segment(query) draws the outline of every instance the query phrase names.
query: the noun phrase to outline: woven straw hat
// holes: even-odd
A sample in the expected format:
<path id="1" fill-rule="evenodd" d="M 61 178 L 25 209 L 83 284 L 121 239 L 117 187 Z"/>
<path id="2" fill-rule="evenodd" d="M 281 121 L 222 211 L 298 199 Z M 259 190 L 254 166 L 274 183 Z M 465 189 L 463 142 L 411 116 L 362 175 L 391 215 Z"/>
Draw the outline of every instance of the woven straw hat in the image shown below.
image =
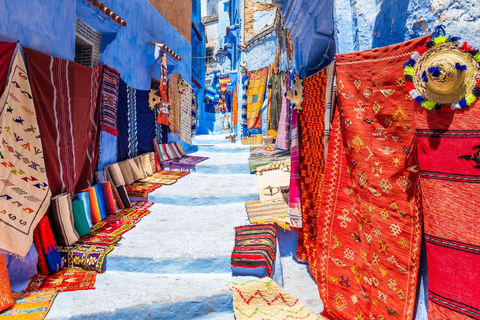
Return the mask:
<path id="1" fill-rule="evenodd" d="M 456 44 L 452 43 L 446 43 L 432 47 L 427 50 L 417 61 L 414 67 L 414 71 L 413 82 L 418 93 L 426 99 L 436 102 L 438 104 L 451 104 L 459 101 L 475 88 L 476 84 L 476 78 L 479 73 L 477 69 L 477 62 L 470 53 L 460 50 Z"/>

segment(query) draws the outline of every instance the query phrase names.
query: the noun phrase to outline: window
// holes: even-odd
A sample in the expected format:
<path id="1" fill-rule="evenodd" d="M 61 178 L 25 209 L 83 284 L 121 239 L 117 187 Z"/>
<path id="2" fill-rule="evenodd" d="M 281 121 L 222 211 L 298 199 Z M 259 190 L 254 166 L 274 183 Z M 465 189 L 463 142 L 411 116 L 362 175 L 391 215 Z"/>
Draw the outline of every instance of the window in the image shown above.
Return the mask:
<path id="1" fill-rule="evenodd" d="M 79 63 L 86 66 L 99 66 L 99 61 L 101 38 L 101 34 L 96 31 L 89 26 L 81 20 L 77 19 L 76 22 L 76 29 L 75 52 L 75 62 Z"/>
<path id="2" fill-rule="evenodd" d="M 213 49 L 212 47 L 208 47 L 207 49 L 206 47 L 206 57 L 205 62 L 206 66 L 205 67 L 207 70 L 211 68 L 214 63 Z"/>

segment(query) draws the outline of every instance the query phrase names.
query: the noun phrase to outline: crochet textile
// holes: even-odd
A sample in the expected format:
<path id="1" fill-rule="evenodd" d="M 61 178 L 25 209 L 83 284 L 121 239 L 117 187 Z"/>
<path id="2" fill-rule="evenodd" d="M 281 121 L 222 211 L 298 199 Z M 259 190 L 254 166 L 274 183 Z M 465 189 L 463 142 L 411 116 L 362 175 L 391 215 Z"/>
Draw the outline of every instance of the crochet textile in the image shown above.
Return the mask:
<path id="1" fill-rule="evenodd" d="M 480 275 L 479 263 L 480 235 L 478 228 L 478 213 L 480 185 L 479 157 L 480 143 L 480 133 L 477 123 L 480 112 L 480 101 L 471 106 L 455 112 L 446 107 L 439 110 L 426 111 L 417 105 L 415 111 L 416 133 L 420 179 L 423 197 L 424 229 L 427 249 L 428 273 L 428 319 L 480 319 L 480 289 L 473 285 Z"/>
<path id="2" fill-rule="evenodd" d="M 45 318 L 49 311 L 57 294 L 57 291 L 46 291 L 44 292 L 18 293 L 12 293 L 14 303 L 13 307 L 0 313 L 0 319 L 5 320 L 40 320 Z"/>
<path id="3" fill-rule="evenodd" d="M 403 73 L 404 56 L 409 54 L 423 40 L 419 39 L 396 45 L 352 54 L 337 55 L 337 83 L 338 95 L 337 110 L 330 139 L 318 224 L 317 255 L 317 280 L 321 297 L 325 305 L 324 313 L 333 319 L 356 319 L 374 317 L 412 319 L 414 310 L 419 261 L 421 234 L 421 212 L 417 205 L 420 192 L 417 183 L 418 174 L 412 148 L 414 137 L 414 105 L 404 88 Z"/>
<path id="4" fill-rule="evenodd" d="M 266 267 L 269 275 L 271 275 L 276 255 L 276 227 L 272 224 L 263 224 L 261 225 L 248 225 L 235 227 L 235 245 L 231 257 L 231 262 L 233 267 L 252 268 Z"/>
<path id="5" fill-rule="evenodd" d="M 303 80 L 303 84 L 304 88 L 303 92 L 304 98 L 302 105 L 302 110 L 299 114 L 299 137 L 301 137 L 299 146 L 300 156 L 300 181 L 303 228 L 300 230 L 297 251 L 297 259 L 307 261 L 310 265 L 311 274 L 316 278 L 316 259 L 317 221 L 320 213 L 321 195 L 325 163 L 324 158 L 324 132 L 325 100 L 327 77 L 326 68 L 316 74 Z"/>
<path id="6" fill-rule="evenodd" d="M 269 68 L 265 67 L 256 71 L 249 72 L 248 90 L 247 101 L 247 125 L 248 129 L 256 129 L 261 128 L 262 120 L 262 108 L 264 100 L 267 79 L 268 77 L 268 72 Z"/>
<path id="7" fill-rule="evenodd" d="M 63 192 L 79 192 L 92 184 L 95 170 L 98 164 L 99 134 L 98 126 L 99 110 L 98 105 L 100 93 L 100 84 L 103 71 L 103 67 L 87 67 L 77 63 L 53 57 L 40 52 L 25 48 L 24 50 L 26 57 L 39 129 L 36 134 L 41 136 L 46 171 L 50 189 L 53 196 Z"/>
<path id="8" fill-rule="evenodd" d="M 273 281 L 271 278 L 266 277 L 258 280 L 252 280 L 241 283 L 229 283 L 228 286 L 233 294 L 233 304 L 235 319 L 240 320 L 285 320 L 294 319 L 317 320 L 325 319 L 324 317 L 316 315 L 312 312 L 297 298 L 292 296 Z"/>
<path id="9" fill-rule="evenodd" d="M 26 256 L 32 244 L 33 238 L 33 231 L 48 208 L 51 194 L 47 178 L 44 156 L 32 93 L 25 66 L 21 54 L 17 52 L 11 70 L 6 89 L 0 99 L 0 121 L 2 146 L 0 150 L 1 176 L 0 193 L 1 197 L 0 222 L 0 253 L 5 252 L 22 258 Z"/>
<path id="10" fill-rule="evenodd" d="M 62 269 L 50 275 L 42 275 L 37 273 L 32 279 L 25 290 L 26 292 L 47 291 L 51 291 L 53 290 L 59 292 L 86 290 L 94 289 L 97 272 L 78 269 Z"/>

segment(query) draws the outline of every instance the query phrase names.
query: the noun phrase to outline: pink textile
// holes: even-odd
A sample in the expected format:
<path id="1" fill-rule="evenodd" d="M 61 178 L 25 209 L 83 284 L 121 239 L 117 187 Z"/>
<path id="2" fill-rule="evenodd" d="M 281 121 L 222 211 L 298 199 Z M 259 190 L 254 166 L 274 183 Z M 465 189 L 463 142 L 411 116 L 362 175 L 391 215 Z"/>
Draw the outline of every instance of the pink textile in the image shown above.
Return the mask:
<path id="1" fill-rule="evenodd" d="M 284 149 L 290 149 L 290 138 L 289 134 L 290 124 L 290 103 L 288 99 L 283 94 L 282 101 L 282 106 L 279 123 L 277 135 L 275 144 L 277 148 Z M 289 74 L 287 73 L 285 78 L 284 87 L 284 93 L 290 89 L 290 83 Z M 298 142 L 297 145 L 298 147 Z"/>
<path id="2" fill-rule="evenodd" d="M 298 117 L 299 119 L 298 111 L 293 111 L 292 116 L 292 126 L 291 149 L 290 151 L 291 155 L 291 176 L 290 181 L 289 204 L 289 212 L 287 218 L 287 223 L 294 229 L 300 229 L 303 227 L 302 218 L 301 195 L 300 182 L 300 162 L 299 139 L 299 132 L 298 123 L 299 125 Z"/>

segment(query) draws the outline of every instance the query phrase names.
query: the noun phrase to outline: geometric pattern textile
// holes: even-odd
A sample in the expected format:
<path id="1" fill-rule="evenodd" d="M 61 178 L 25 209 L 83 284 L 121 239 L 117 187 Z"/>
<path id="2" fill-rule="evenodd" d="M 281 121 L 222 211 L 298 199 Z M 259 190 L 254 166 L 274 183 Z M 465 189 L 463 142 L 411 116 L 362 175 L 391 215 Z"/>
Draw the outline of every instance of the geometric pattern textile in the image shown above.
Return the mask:
<path id="1" fill-rule="evenodd" d="M 106 263 L 105 263 L 107 254 L 111 252 L 115 248 L 112 246 L 80 245 L 76 245 L 72 247 L 59 248 L 59 251 L 62 257 L 65 258 L 65 266 L 69 268 L 79 268 L 87 270 L 94 270 L 100 273 L 106 272 Z"/>
<path id="2" fill-rule="evenodd" d="M 119 85 L 120 75 L 117 71 L 107 66 L 105 66 L 104 70 L 101 90 L 100 113 L 100 118 L 99 122 L 101 126 L 101 131 L 109 131 L 112 135 L 117 136 L 118 134 L 116 127 L 116 121 L 117 105 Z"/>
<path id="3" fill-rule="evenodd" d="M 43 292 L 20 293 L 13 293 L 14 304 L 12 308 L 0 313 L 0 319 L 5 320 L 42 320 L 46 317 L 57 294 L 57 291 L 41 291 Z"/>
<path id="4" fill-rule="evenodd" d="M 314 313 L 307 309 L 299 299 L 292 296 L 275 283 L 271 278 L 266 277 L 259 280 L 252 280 L 241 283 L 229 283 L 228 286 L 233 294 L 233 307 L 236 320 L 280 320 L 297 319 L 316 320 L 325 319 L 324 317 L 315 315 Z"/>
<path id="5" fill-rule="evenodd" d="M 170 110 L 169 116 L 170 122 L 170 129 L 171 133 L 176 134 L 180 134 L 180 124 L 181 102 L 181 93 L 178 87 L 178 83 L 181 75 L 175 72 L 170 75 L 168 82 L 168 98 L 171 105 Z"/>
<path id="6" fill-rule="evenodd" d="M 277 161 L 262 167 L 258 167 L 256 172 L 258 189 L 260 202 L 266 202 L 276 200 L 282 200 L 286 202 L 288 201 L 288 197 L 290 185 L 290 175 L 291 163 L 290 159 L 282 161 Z"/>
<path id="7" fill-rule="evenodd" d="M 288 205 L 289 209 L 287 218 L 287 222 L 292 228 L 299 229 L 303 229 L 303 223 L 301 199 L 300 166 L 300 153 L 299 146 L 300 142 L 299 137 L 299 128 L 298 124 L 299 120 L 299 112 L 293 109 L 292 113 L 291 140 L 289 139 L 290 144 L 291 164 L 290 185 Z M 300 238 L 303 242 L 303 233 L 300 233 Z M 277 140 L 278 142 L 278 135 Z"/>
<path id="8" fill-rule="evenodd" d="M 133 158 L 137 156 L 138 139 L 137 132 L 137 105 L 136 92 L 137 90 L 127 85 L 127 94 L 128 114 L 127 112 L 128 120 L 128 154 L 129 158 Z"/>
<path id="9" fill-rule="evenodd" d="M 96 279 L 97 272 L 78 269 L 62 269 L 50 275 L 41 275 L 37 273 L 32 279 L 25 290 L 26 292 L 47 291 L 53 290 L 59 292 L 73 291 L 94 289 L 94 286 Z"/>
<path id="10" fill-rule="evenodd" d="M 428 319 L 480 319 L 480 288 L 476 284 L 480 276 L 480 232 L 478 228 L 480 220 L 479 216 L 480 172 L 480 131 L 477 124 L 480 113 L 480 104 L 478 100 L 473 106 L 454 112 L 444 106 L 442 110 L 426 111 L 418 105 L 415 109 L 416 135 L 421 189 L 423 197 L 424 227 L 428 267 Z"/>
<path id="11" fill-rule="evenodd" d="M 163 184 L 148 183 L 142 182 L 136 181 L 138 182 L 135 182 L 131 185 L 126 187 L 127 192 L 129 196 L 130 197 L 134 197 L 147 198 L 150 193 L 155 190 L 161 187 L 162 185 Z"/>
<path id="12" fill-rule="evenodd" d="M 242 93 L 243 91 L 242 98 L 242 104 L 241 117 L 242 123 L 241 121 L 242 129 L 242 136 L 246 134 L 248 120 L 247 122 L 247 109 L 248 91 L 249 79 L 248 75 L 246 75 L 242 77 L 243 86 L 242 89 L 243 87 Z"/>
<path id="13" fill-rule="evenodd" d="M 181 95 L 181 103 L 180 126 L 181 124 L 180 131 L 180 139 L 189 144 L 192 144 L 192 97 L 193 92 L 191 87 L 187 82 L 187 86 Z"/>
<path id="14" fill-rule="evenodd" d="M 247 125 L 248 129 L 254 129 L 261 128 L 262 120 L 261 116 L 262 114 L 262 108 L 264 100 L 267 79 L 268 77 L 268 67 L 266 67 L 255 71 L 249 72 L 248 90 L 247 107 Z"/>
<path id="15" fill-rule="evenodd" d="M 0 257 L 0 312 L 7 308 L 8 308 L 13 305 L 12 295 L 10 285 L 8 273 L 5 258 L 3 254 L 1 254 Z"/>
<path id="16" fill-rule="evenodd" d="M 298 114 L 298 118 L 300 165 L 300 186 L 303 229 L 299 231 L 299 237 L 297 249 L 297 259 L 309 262 L 311 274 L 316 278 L 316 255 L 317 223 L 320 211 L 321 197 L 323 179 L 325 163 L 324 148 L 324 126 L 326 83 L 327 81 L 326 68 L 313 76 L 303 79 L 303 96 L 302 111 Z M 292 124 L 292 134 L 294 129 Z M 293 147 L 291 152 L 295 151 Z"/>
<path id="17" fill-rule="evenodd" d="M 275 143 L 276 147 L 283 149 L 289 149 L 290 147 L 290 102 L 282 93 L 281 109 L 279 122 L 277 136 Z M 285 77 L 284 86 L 284 93 L 290 89 L 290 81 L 289 74 L 287 71 L 287 76 Z"/>
<path id="18" fill-rule="evenodd" d="M 276 255 L 276 226 L 273 224 L 261 224 L 259 225 L 248 225 L 235 227 L 235 245 L 231 257 L 231 263 L 233 267 L 252 268 L 266 267 L 269 275 L 271 275 Z"/>
<path id="19" fill-rule="evenodd" d="M 283 200 L 279 200 L 266 203 L 262 203 L 259 201 L 249 202 L 245 203 L 245 205 L 250 223 L 253 224 L 276 223 L 281 227 L 285 229 L 290 229 L 290 226 L 286 222 L 288 211 L 288 204 Z"/>
<path id="20" fill-rule="evenodd" d="M 325 306 L 324 314 L 332 319 L 412 319 L 414 311 L 419 262 L 422 224 L 419 204 L 418 169 L 413 149 L 414 135 L 414 105 L 404 87 L 403 66 L 405 59 L 423 40 L 417 39 L 403 43 L 358 53 L 337 55 L 337 109 L 330 138 L 322 195 L 321 211 L 318 220 L 317 259 L 317 280 L 321 297 Z"/>
<path id="21" fill-rule="evenodd" d="M 95 170 L 98 164 L 99 136 L 100 131 L 98 127 L 99 109 L 100 84 L 103 73 L 103 67 L 87 67 L 77 63 L 53 57 L 40 52 L 25 48 L 25 52 L 39 127 L 39 131 L 36 135 L 41 134 L 46 170 L 50 188 L 53 196 L 63 192 L 78 192 L 92 185 Z"/>
<path id="22" fill-rule="evenodd" d="M 13 63 L 6 90 L 0 99 L 0 135 L 1 139 L 0 154 L 0 240 L 0 252 L 8 253 L 23 258 L 28 253 L 33 241 L 33 232 L 36 226 L 45 213 L 50 203 L 51 193 L 48 184 L 43 156 L 43 150 L 29 82 L 24 62 L 18 51 Z"/>

